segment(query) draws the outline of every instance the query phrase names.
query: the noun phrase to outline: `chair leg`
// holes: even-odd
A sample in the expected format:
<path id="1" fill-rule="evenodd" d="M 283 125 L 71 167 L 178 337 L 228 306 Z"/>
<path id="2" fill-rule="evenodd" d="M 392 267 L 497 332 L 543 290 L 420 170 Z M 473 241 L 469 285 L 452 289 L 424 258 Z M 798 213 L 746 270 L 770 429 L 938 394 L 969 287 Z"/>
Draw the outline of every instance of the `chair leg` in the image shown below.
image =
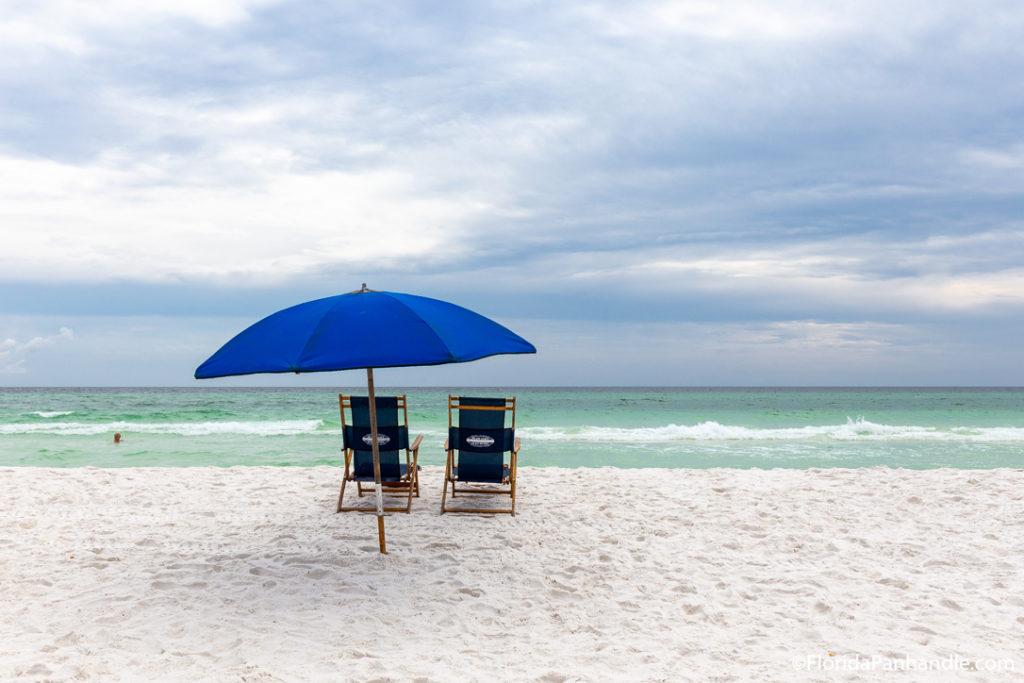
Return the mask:
<path id="1" fill-rule="evenodd" d="M 446 511 L 446 501 L 451 463 L 451 456 L 449 452 L 446 462 L 445 473 L 443 483 L 441 512 L 442 516 Z"/>
<path id="2" fill-rule="evenodd" d="M 511 515 L 515 517 L 516 484 L 517 478 L 517 469 L 518 451 L 514 449 L 511 454 L 510 465 L 511 510 Z"/>
<path id="3" fill-rule="evenodd" d="M 413 498 L 414 481 L 410 480 L 408 483 L 408 491 L 406 511 L 407 514 L 411 512 L 412 496 Z"/>
<path id="4" fill-rule="evenodd" d="M 418 498 L 420 498 L 419 485 L 418 449 L 414 454 L 411 472 L 410 475 L 414 489 L 413 495 Z"/>
<path id="5" fill-rule="evenodd" d="M 342 484 L 337 506 L 336 512 L 340 512 L 342 511 L 345 488 L 347 481 L 347 477 L 345 477 Z"/>
<path id="6" fill-rule="evenodd" d="M 336 512 L 341 512 L 343 507 L 343 502 L 346 484 L 347 483 L 350 471 L 350 459 L 351 457 L 347 449 L 343 449 L 345 457 L 345 470 L 342 484 L 337 506 Z"/>

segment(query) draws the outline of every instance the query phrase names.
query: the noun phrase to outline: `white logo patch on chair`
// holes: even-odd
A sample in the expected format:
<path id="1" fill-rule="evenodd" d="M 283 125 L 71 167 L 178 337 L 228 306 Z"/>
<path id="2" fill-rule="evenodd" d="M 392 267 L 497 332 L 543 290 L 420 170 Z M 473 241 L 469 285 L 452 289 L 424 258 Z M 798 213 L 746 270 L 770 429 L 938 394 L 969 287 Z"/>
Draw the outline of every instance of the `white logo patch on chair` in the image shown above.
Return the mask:
<path id="1" fill-rule="evenodd" d="M 390 442 L 390 437 L 385 434 L 378 433 L 378 446 L 384 446 Z M 361 439 L 363 443 L 372 447 L 372 434 L 366 434 Z"/>
<path id="2" fill-rule="evenodd" d="M 491 446 L 495 443 L 495 439 L 492 436 L 477 434 L 466 437 L 466 443 L 475 448 L 485 448 Z"/>

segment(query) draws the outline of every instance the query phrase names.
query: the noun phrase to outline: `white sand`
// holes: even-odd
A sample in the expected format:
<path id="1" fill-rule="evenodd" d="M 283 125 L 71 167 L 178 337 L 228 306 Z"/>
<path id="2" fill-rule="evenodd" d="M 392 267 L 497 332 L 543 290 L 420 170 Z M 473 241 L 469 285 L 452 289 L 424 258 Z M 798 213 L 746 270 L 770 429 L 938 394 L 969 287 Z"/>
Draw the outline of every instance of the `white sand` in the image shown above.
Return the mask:
<path id="1" fill-rule="evenodd" d="M 389 555 L 377 554 L 375 518 L 359 513 L 334 514 L 339 470 L 323 468 L 70 469 L 0 468 L 0 679 L 299 681 L 314 680 L 847 680 L 1020 680 L 1024 673 L 1024 471 L 811 470 L 803 471 L 552 469 L 521 468 L 517 517 L 439 516 L 440 469 L 424 469 L 424 494 L 411 513 L 387 517 Z M 990 660 L 1011 660 L 1017 672 L 885 672 L 895 666 L 970 666 L 979 659 L 983 668 L 1007 666 Z"/>

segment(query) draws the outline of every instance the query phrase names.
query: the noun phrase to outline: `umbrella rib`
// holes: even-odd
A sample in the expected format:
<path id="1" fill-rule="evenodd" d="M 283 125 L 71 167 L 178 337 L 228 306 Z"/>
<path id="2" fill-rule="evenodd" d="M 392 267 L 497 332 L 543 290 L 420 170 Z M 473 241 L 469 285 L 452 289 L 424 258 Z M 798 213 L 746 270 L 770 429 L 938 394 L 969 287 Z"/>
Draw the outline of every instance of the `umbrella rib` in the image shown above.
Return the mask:
<path id="1" fill-rule="evenodd" d="M 440 335 L 428 324 L 424 321 L 420 315 L 404 302 L 392 296 L 388 293 L 389 297 L 398 304 L 412 313 L 415 318 L 420 321 L 422 325 L 440 344 L 448 354 L 450 360 L 456 359 L 450 347 Z M 443 364 L 441 363 L 432 363 L 435 364 Z M 419 365 L 426 365 L 424 364 L 416 364 Z"/>
<path id="2" fill-rule="evenodd" d="M 410 312 L 419 325 L 429 333 L 440 345 L 446 352 L 449 360 L 428 364 L 418 363 L 414 365 L 426 365 L 443 364 L 447 362 L 455 362 L 456 358 L 450 347 L 440 335 L 428 324 L 422 318 L 418 313 L 404 302 L 394 296 L 389 292 L 377 292 L 373 290 L 367 290 L 375 293 L 387 295 L 390 300 Z M 313 331 L 300 353 L 296 363 L 300 366 L 310 347 L 324 323 L 330 312 L 329 308 L 323 314 L 315 326 Z M 354 369 L 365 366 L 352 366 L 346 369 Z M 375 365 L 374 367 L 395 367 L 384 365 Z M 300 372 L 294 368 L 286 372 Z"/>
<path id="3" fill-rule="evenodd" d="M 328 308 L 321 316 L 316 325 L 314 326 L 313 333 L 309 335 L 303 347 L 295 361 L 296 368 L 292 368 L 295 373 L 301 372 L 297 368 L 301 366 L 303 360 L 306 356 L 308 350 L 320 331 L 329 313 L 330 309 Z"/>

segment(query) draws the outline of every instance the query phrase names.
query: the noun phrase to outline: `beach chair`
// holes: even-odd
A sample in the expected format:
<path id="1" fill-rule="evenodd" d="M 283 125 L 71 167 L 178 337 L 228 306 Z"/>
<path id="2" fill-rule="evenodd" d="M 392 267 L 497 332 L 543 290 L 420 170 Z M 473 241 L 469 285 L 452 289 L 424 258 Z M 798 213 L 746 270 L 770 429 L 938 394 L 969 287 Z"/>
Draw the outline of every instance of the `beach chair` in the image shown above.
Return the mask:
<path id="1" fill-rule="evenodd" d="M 406 396 L 375 397 L 381 482 L 383 494 L 401 495 L 405 498 L 403 506 L 384 506 L 384 512 L 410 512 L 413 495 L 419 498 L 418 463 L 418 449 L 423 436 L 417 436 L 410 445 L 409 439 Z M 355 482 L 358 496 L 374 492 L 374 479 L 371 433 L 368 397 L 339 395 L 345 459 L 345 473 L 336 511 L 377 511 L 375 506 L 356 505 L 345 506 L 344 499 L 347 482 Z M 351 422 L 346 417 L 346 409 L 351 417 Z"/>
<path id="2" fill-rule="evenodd" d="M 448 512 L 503 513 L 515 514 L 517 459 L 521 441 L 514 436 L 516 398 L 478 398 L 449 396 L 448 404 L 449 422 L 449 436 L 445 443 L 447 456 L 441 514 Z M 476 507 L 451 507 L 446 503 L 449 485 L 453 499 L 459 494 L 509 495 L 511 500 L 509 509 L 487 509 Z M 510 425 L 506 427 L 506 417 L 509 417 Z"/>

